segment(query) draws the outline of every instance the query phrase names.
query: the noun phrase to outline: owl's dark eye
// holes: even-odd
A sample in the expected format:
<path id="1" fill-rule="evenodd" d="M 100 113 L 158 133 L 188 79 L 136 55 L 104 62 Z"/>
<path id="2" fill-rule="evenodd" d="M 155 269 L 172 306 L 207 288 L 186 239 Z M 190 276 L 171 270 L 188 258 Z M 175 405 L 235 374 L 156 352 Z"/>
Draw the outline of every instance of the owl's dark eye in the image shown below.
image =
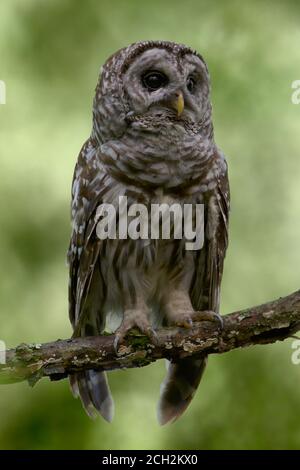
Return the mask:
<path id="1" fill-rule="evenodd" d="M 150 91 L 154 91 L 165 86 L 168 82 L 168 78 L 167 77 L 164 73 L 157 71 L 147 71 L 142 77 L 142 82 L 145 87 Z"/>
<path id="2" fill-rule="evenodd" d="M 196 83 L 195 79 L 191 76 L 189 76 L 187 80 L 186 86 L 190 93 L 193 93 L 195 88 Z"/>

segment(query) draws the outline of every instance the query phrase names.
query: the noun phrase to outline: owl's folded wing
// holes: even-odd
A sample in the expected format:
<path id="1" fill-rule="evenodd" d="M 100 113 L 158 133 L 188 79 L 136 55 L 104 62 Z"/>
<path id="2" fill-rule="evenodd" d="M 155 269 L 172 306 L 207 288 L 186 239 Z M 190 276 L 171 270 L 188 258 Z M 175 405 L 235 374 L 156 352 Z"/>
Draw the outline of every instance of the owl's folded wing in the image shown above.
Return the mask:
<path id="1" fill-rule="evenodd" d="M 224 260 L 228 243 L 228 225 L 230 202 L 230 197 L 227 167 L 223 156 L 219 154 L 225 169 L 220 175 L 217 186 L 213 191 L 206 203 L 205 212 L 205 226 L 204 247 L 197 253 L 196 260 L 196 266 L 195 273 L 190 292 L 192 303 L 195 310 L 211 310 L 215 312 L 219 312 L 220 294 L 220 289 L 223 271 Z"/>
<path id="2" fill-rule="evenodd" d="M 106 177 L 99 167 L 97 155 L 98 150 L 87 140 L 80 153 L 74 174 L 72 188 L 72 223 L 73 227 L 68 254 L 68 261 L 70 274 L 69 287 L 69 316 L 76 336 L 96 334 L 100 332 L 102 319 L 100 310 L 103 305 L 105 288 L 100 269 L 99 253 L 102 241 L 96 236 L 96 213 L 98 205 L 101 204 L 105 188 L 104 181 Z"/>

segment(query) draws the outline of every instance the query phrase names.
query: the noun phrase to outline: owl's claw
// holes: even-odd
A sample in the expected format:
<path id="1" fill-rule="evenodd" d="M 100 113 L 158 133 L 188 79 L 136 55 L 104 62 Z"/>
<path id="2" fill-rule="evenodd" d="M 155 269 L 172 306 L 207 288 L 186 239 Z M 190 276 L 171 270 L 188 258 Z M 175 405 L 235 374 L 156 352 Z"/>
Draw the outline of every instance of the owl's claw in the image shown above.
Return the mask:
<path id="1" fill-rule="evenodd" d="M 124 338 L 122 340 L 122 337 L 120 333 L 116 333 L 115 336 L 114 343 L 113 341 L 114 350 L 117 355 L 118 352 L 120 343 L 121 343 Z"/>
<path id="2" fill-rule="evenodd" d="M 154 344 L 158 343 L 159 339 L 157 334 L 155 330 L 151 327 L 149 326 L 146 331 L 145 333 L 147 337 L 149 337 Z"/>
<path id="3" fill-rule="evenodd" d="M 174 320 L 174 312 L 173 315 L 173 324 L 180 327 L 187 328 L 192 328 L 194 321 L 207 321 L 218 322 L 220 331 L 223 329 L 223 319 L 221 315 L 215 312 L 211 311 L 195 311 L 191 312 L 182 314 L 177 313 Z"/>
<path id="4" fill-rule="evenodd" d="M 224 326 L 224 322 L 222 316 L 218 313 L 212 311 L 206 310 L 208 311 L 198 311 L 194 313 L 194 320 L 197 321 L 207 321 L 218 322 L 219 324 L 219 329 L 222 330 Z"/>
<path id="5" fill-rule="evenodd" d="M 135 328 L 139 330 L 142 334 L 148 337 L 152 344 L 157 345 L 159 341 L 157 334 L 153 328 L 152 328 L 148 322 L 135 320 L 136 321 L 129 321 L 125 319 L 119 328 L 116 330 L 114 344 L 114 348 L 117 355 L 120 345 L 131 330 Z"/>
<path id="6" fill-rule="evenodd" d="M 193 324 L 192 316 L 188 314 L 187 315 L 183 315 L 182 318 L 181 318 L 175 322 L 175 325 L 181 327 L 189 329 L 192 328 Z"/>

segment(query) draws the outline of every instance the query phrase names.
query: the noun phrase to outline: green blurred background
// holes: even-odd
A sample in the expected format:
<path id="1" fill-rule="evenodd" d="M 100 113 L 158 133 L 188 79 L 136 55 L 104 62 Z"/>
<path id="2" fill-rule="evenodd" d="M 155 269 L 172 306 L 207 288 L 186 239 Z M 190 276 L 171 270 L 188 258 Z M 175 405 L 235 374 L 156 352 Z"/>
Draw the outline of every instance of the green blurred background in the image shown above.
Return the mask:
<path id="1" fill-rule="evenodd" d="M 21 342 L 40 342 L 71 336 L 67 312 L 67 271 L 65 256 L 70 232 L 69 217 L 70 186 L 74 164 L 81 146 L 90 133 L 92 99 L 100 65 L 116 50 L 134 41 L 145 39 L 163 39 L 186 43 L 201 52 L 208 62 L 212 79 L 216 141 L 228 156 L 232 193 L 230 240 L 223 285 L 222 312 L 225 313 L 276 298 L 299 288 L 300 240 L 300 107 L 291 103 L 291 82 L 300 78 L 300 6 L 298 1 L 258 1 L 160 0 L 142 1 L 2 0 L 0 8 L 0 78 L 7 84 L 7 104 L 0 107 L 0 160 L 1 164 L 0 207 L 0 336 L 10 348 Z M 111 426 L 101 420 L 89 421 L 79 402 L 72 398 L 66 380 L 55 384 L 43 379 L 33 390 L 26 383 L 0 387 L 0 449 L 227 449 L 300 448 L 300 367 L 291 364 L 291 339 L 282 344 L 238 350 L 221 356 L 210 356 L 209 366 L 197 395 L 184 417 L 172 426 L 161 428 L 157 425 L 155 410 L 161 381 L 165 371 L 163 361 L 146 368 L 110 373 L 110 381 L 116 403 L 116 418 Z"/>

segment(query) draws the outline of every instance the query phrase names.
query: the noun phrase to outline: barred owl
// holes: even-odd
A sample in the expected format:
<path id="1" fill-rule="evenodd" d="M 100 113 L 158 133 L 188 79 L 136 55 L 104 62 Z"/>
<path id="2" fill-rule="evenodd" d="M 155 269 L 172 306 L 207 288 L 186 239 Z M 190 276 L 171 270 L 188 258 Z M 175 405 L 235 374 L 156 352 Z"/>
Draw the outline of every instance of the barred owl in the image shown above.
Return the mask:
<path id="1" fill-rule="evenodd" d="M 146 41 L 133 44 L 120 50 L 108 59 L 101 71 L 93 104 L 93 123 L 91 135 L 82 147 L 75 169 L 72 188 L 72 232 L 68 256 L 70 271 L 69 300 L 69 313 L 75 337 L 98 335 L 107 329 L 116 333 L 117 349 L 129 330 L 134 327 L 155 340 L 155 328 L 168 325 L 191 326 L 195 312 L 218 312 L 223 264 L 228 238 L 229 189 L 225 157 L 214 142 L 210 97 L 210 80 L 207 66 L 200 55 L 184 45 L 163 41 Z M 168 201 L 203 204 L 205 217 L 204 243 L 201 250 L 185 251 L 183 241 L 175 238 L 150 240 L 114 239 L 100 240 L 96 232 L 96 209 L 102 202 L 116 205 L 120 196 L 128 197 L 128 205 L 137 202 L 147 205 Z M 161 395 L 158 407 L 158 419 L 161 424 L 172 422 L 183 413 L 193 398 L 206 365 L 206 357 L 188 357 L 169 364 L 167 375 L 161 387 Z M 88 415 L 93 417 L 99 413 L 110 422 L 115 411 L 105 372 L 90 370 L 70 375 L 70 382 L 74 397 L 79 396 Z"/>

